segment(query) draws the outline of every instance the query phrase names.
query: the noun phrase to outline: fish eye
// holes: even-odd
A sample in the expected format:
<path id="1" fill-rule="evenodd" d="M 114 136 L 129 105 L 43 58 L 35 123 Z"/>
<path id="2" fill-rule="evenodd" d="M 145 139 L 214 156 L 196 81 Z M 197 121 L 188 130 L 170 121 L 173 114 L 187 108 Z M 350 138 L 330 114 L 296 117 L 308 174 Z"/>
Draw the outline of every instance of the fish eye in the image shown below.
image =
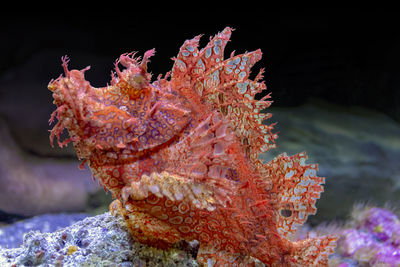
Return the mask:
<path id="1" fill-rule="evenodd" d="M 145 78 L 140 74 L 136 74 L 132 76 L 130 80 L 134 83 L 139 84 L 137 85 L 141 85 L 145 82 Z"/>
<path id="2" fill-rule="evenodd" d="M 118 86 L 122 93 L 128 94 L 132 100 L 138 98 L 142 91 L 146 86 L 146 78 L 142 75 L 140 73 L 136 73 L 126 77 L 126 80 L 121 80 L 118 84 Z"/>

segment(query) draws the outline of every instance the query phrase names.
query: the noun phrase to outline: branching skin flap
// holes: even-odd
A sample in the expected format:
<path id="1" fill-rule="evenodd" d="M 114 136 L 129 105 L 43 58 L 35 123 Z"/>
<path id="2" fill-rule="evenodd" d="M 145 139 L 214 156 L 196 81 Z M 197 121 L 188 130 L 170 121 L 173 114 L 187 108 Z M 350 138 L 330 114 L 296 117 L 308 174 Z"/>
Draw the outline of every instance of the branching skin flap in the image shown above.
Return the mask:
<path id="1" fill-rule="evenodd" d="M 316 212 L 315 203 L 323 190 L 324 178 L 316 177 L 317 165 L 306 163 L 306 156 L 304 152 L 293 156 L 281 155 L 266 164 L 258 159 L 259 154 L 274 148 L 277 135 L 272 132 L 273 124 L 262 124 L 272 114 L 260 112 L 271 105 L 269 94 L 260 100 L 254 100 L 255 95 L 266 89 L 261 71 L 253 81 L 249 77 L 251 68 L 263 56 L 260 50 L 224 58 L 224 50 L 233 30 L 228 27 L 219 33 L 202 49 L 198 48 L 200 36 L 184 42 L 174 62 L 172 71 L 152 82 L 146 67 L 156 50 L 148 50 L 141 59 L 133 53 L 123 54 L 116 62 L 110 85 L 103 88 L 93 88 L 83 75 L 89 68 L 81 70 L 68 70 L 66 57 L 62 58 L 65 75 L 51 82 L 48 87 L 53 92 L 54 102 L 57 106 L 49 121 L 58 120 L 50 135 L 51 143 L 55 137 L 61 147 L 70 142 L 74 145 L 78 158 L 89 165 L 93 174 L 116 199 L 110 206 L 112 212 L 124 216 L 132 234 L 141 242 L 161 248 L 166 248 L 181 240 L 199 240 L 200 249 L 197 259 L 208 266 L 252 266 L 256 258 L 268 266 L 324 266 L 335 245 L 336 238 L 332 236 L 319 237 L 293 242 L 288 239 L 296 230 L 296 226 L 304 223 L 309 215 Z M 70 137 L 64 141 L 60 141 L 60 135 L 66 127 Z"/>

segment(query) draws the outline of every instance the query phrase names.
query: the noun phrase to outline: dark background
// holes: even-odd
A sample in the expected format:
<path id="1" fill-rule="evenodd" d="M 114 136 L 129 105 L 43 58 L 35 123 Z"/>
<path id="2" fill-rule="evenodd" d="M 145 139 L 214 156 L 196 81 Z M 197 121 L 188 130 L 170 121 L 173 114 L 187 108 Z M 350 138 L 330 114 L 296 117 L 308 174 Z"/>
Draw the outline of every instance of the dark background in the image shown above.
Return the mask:
<path id="1" fill-rule="evenodd" d="M 0 126 L 6 125 L 18 145 L 32 156 L 45 159 L 49 156 L 77 160 L 72 147 L 65 149 L 50 148 L 48 119 L 55 108 L 51 94 L 46 88 L 50 80 L 56 78 L 62 73 L 61 56 L 68 55 L 70 59 L 69 68 L 83 69 L 90 64 L 91 69 L 84 74 L 94 87 L 107 86 L 115 60 L 123 53 L 137 50 L 139 55 L 155 47 L 156 53 L 149 66 L 154 78 L 171 70 L 173 62 L 171 58 L 177 54 L 184 41 L 200 34 L 204 34 L 200 46 L 205 46 L 209 38 L 228 26 L 235 29 L 225 51 L 226 58 L 234 49 L 237 54 L 262 48 L 263 58 L 254 68 L 254 76 L 260 68 L 265 68 L 265 81 L 274 101 L 273 107 L 293 107 L 301 105 L 312 99 L 322 99 L 324 103 L 333 103 L 344 109 L 359 106 L 384 113 L 400 123 L 400 48 L 399 13 L 389 9 L 362 10 L 358 9 L 273 9 L 252 6 L 234 9 L 208 10 L 192 13 L 196 8 L 187 4 L 186 10 L 173 12 L 150 6 L 146 9 L 139 9 L 135 5 L 101 10 L 83 10 L 75 5 L 70 10 L 51 8 L 45 13 L 29 12 L 0 16 Z M 392 196 L 387 192 L 392 187 L 391 183 L 375 179 L 371 188 L 376 188 L 384 196 Z M 326 198 L 326 203 L 331 203 L 343 189 L 344 182 L 331 179 L 338 187 L 330 186 L 330 198 Z M 365 183 L 364 175 L 354 181 L 354 188 L 359 188 L 365 199 L 369 197 L 369 193 L 362 191 L 361 185 Z M 379 155 L 375 157 L 389 164 L 398 165 L 395 156 L 388 159 Z M 44 187 L 49 183 L 38 176 L 36 181 Z M 371 130 L 380 130 L 380 123 L 371 123 Z M 386 185 L 387 191 L 381 190 L 375 184 Z M 372 167 L 386 169 L 373 161 Z M 329 146 L 322 142 L 322 146 L 330 153 Z M 26 164 L 22 159 L 16 166 L 22 166 Z M 291 125 L 280 118 L 283 126 Z M 8 176 L 0 172 L 0 180 Z M 368 155 L 375 156 L 371 150 L 366 150 Z M 323 162 L 324 157 L 317 158 L 316 162 Z M 288 113 L 289 119 L 298 114 Z M 307 131 L 315 131 L 308 124 Z M 357 128 L 355 133 L 366 130 Z M 9 182 L 11 187 L 18 183 Z M 360 167 L 354 163 L 355 170 Z M 388 177 L 395 177 L 389 172 Z M 5 166 L 5 170 L 13 167 Z"/>
<path id="2" fill-rule="evenodd" d="M 24 70 L 24 75 L 33 76 L 37 81 L 42 82 L 44 91 L 49 80 L 58 77 L 62 71 L 60 57 L 67 54 L 71 59 L 70 67 L 81 69 L 88 65 L 92 67 L 86 77 L 95 86 L 106 86 L 115 60 L 123 52 L 137 51 L 141 54 L 152 47 L 156 48 L 156 56 L 152 58 L 150 69 L 155 77 L 170 70 L 172 65 L 170 58 L 176 55 L 184 40 L 189 39 L 199 34 L 205 34 L 201 44 L 205 44 L 208 39 L 226 26 L 230 26 L 236 29 L 226 50 L 228 56 L 233 49 L 238 53 L 261 48 L 264 54 L 262 61 L 255 68 L 266 67 L 265 79 L 268 89 L 272 94 L 275 106 L 292 106 L 302 104 L 312 96 L 343 105 L 359 105 L 382 111 L 400 121 L 399 94 L 400 78 L 400 36 L 398 27 L 399 13 L 381 9 L 368 10 L 352 9 L 300 9 L 289 11 L 287 9 L 269 10 L 265 7 L 231 10 L 212 10 L 198 13 L 156 10 L 130 10 L 127 6 L 127 10 L 108 10 L 77 13 L 73 11 L 53 10 L 44 15 L 22 14 L 2 20 L 0 31 L 0 80 L 8 79 L 3 74 L 29 62 L 35 55 L 39 55 L 35 64 Z"/>

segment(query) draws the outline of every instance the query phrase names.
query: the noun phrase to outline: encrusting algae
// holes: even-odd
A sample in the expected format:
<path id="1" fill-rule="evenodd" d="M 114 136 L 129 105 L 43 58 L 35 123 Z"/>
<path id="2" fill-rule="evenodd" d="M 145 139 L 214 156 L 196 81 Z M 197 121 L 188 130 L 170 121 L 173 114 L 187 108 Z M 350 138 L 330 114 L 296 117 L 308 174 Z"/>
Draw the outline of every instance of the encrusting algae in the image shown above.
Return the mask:
<path id="1" fill-rule="evenodd" d="M 263 70 L 253 80 L 249 79 L 250 69 L 262 56 L 260 49 L 224 59 L 224 50 L 233 30 L 228 27 L 219 33 L 202 49 L 198 48 L 200 36 L 185 42 L 174 60 L 172 71 L 152 82 L 146 67 L 155 49 L 146 52 L 141 59 L 133 53 L 123 54 L 116 62 L 110 86 L 95 89 L 83 78 L 88 67 L 82 70 L 68 70 L 66 57 L 62 59 L 65 75 L 49 83 L 57 108 L 50 120 L 59 119 L 50 134 L 51 143 L 55 136 L 60 146 L 73 142 L 78 158 L 89 165 L 93 174 L 116 199 L 110 206 L 110 210 L 125 217 L 132 234 L 141 242 L 160 248 L 167 248 L 181 240 L 198 240 L 200 247 L 197 260 L 208 266 L 251 266 L 256 258 L 268 266 L 324 266 L 335 247 L 336 237 L 326 236 L 291 242 L 288 237 L 296 231 L 296 226 L 304 223 L 309 215 L 316 212 L 315 203 L 323 190 L 324 178 L 316 176 L 317 165 L 304 163 L 307 158 L 304 152 L 293 156 L 281 155 L 266 164 L 258 159 L 259 154 L 275 147 L 276 134 L 272 133 L 273 125 L 262 124 L 272 114 L 260 112 L 271 105 L 269 93 L 259 101 L 253 98 L 267 87 L 261 82 Z M 66 127 L 71 138 L 60 142 L 60 135 Z"/>

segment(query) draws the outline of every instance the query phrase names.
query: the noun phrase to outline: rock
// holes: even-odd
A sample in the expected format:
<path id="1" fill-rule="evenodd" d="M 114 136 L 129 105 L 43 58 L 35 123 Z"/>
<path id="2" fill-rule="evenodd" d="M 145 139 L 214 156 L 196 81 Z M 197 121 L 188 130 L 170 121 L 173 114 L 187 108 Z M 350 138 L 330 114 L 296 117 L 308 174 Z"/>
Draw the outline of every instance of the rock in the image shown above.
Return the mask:
<path id="1" fill-rule="evenodd" d="M 76 160 L 51 158 L 34 156 L 20 149 L 11 136 L 3 120 L 0 121 L 0 210 L 10 213 L 21 215 L 34 215 L 52 212 L 73 211 L 75 212 L 85 210 L 89 194 L 99 190 L 99 186 L 91 180 L 91 174 L 89 170 L 82 171 L 78 169 L 79 162 Z"/>
<path id="2" fill-rule="evenodd" d="M 319 163 L 318 175 L 326 178 L 325 190 L 317 204 L 318 210 L 316 215 L 309 218 L 310 223 L 317 223 L 325 220 L 344 219 L 348 211 L 356 202 L 370 202 L 380 206 L 389 201 L 393 206 L 398 206 L 400 202 L 400 165 L 398 160 L 400 156 L 400 124 L 382 113 L 358 107 L 342 107 L 319 101 L 314 101 L 302 106 L 287 108 L 272 108 L 267 111 L 273 113 L 272 121 L 278 122 L 275 128 L 279 135 L 276 149 L 266 153 L 261 156 L 264 160 L 270 161 L 276 155 L 286 152 L 290 155 L 304 151 L 308 154 L 310 163 Z"/>
<path id="3" fill-rule="evenodd" d="M 124 220 L 120 217 L 114 217 L 109 212 L 93 217 L 89 217 L 68 227 L 64 228 L 52 233 L 41 233 L 38 231 L 32 231 L 25 235 L 23 245 L 18 248 L 0 250 L 0 266 L 24 265 L 59 266 L 199 266 L 190 251 L 177 248 L 173 248 L 166 251 L 156 249 L 139 243 L 134 240 L 127 231 Z"/>
<path id="4" fill-rule="evenodd" d="M 0 228 L 0 248 L 15 248 L 21 246 L 23 242 L 23 238 L 24 234 L 30 231 L 39 231 L 43 233 L 53 232 L 60 229 L 68 226 L 78 221 L 82 220 L 89 215 L 81 213 L 75 214 L 70 214 L 62 213 L 60 214 L 46 214 L 38 216 L 28 219 L 16 222 L 16 223 Z"/>

